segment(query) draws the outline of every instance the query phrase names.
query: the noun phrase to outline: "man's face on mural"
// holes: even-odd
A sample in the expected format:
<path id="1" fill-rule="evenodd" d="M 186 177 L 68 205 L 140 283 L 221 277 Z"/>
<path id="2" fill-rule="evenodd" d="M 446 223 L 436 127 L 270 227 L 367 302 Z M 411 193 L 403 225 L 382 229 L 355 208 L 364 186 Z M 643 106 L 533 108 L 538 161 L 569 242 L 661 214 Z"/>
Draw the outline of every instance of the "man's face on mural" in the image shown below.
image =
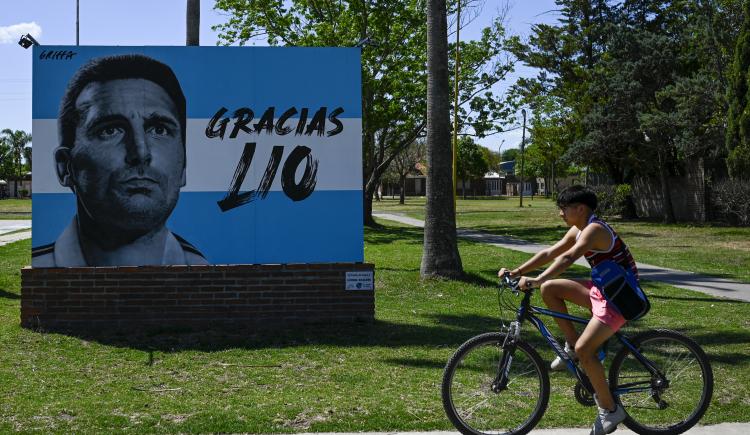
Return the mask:
<path id="1" fill-rule="evenodd" d="M 158 227 L 166 221 L 176 204 L 180 189 L 185 183 L 185 158 L 178 114 L 175 104 L 159 85 L 144 79 L 120 79 L 110 81 L 89 83 L 76 99 L 76 109 L 80 115 L 75 134 L 75 142 L 71 149 L 59 148 L 57 154 L 68 152 L 69 156 L 57 156 L 58 166 L 65 165 L 61 173 L 61 182 L 74 190 L 85 213 L 98 224 L 141 233 L 146 233 Z"/>

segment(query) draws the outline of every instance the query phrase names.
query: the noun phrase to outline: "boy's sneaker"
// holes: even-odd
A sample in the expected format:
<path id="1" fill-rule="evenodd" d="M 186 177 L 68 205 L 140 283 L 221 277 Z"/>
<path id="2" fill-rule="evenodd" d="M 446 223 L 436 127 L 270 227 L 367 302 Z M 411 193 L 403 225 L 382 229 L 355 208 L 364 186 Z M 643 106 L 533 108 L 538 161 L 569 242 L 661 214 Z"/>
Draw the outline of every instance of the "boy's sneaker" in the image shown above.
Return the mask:
<path id="1" fill-rule="evenodd" d="M 589 435 L 603 435 L 612 433 L 617 429 L 617 425 L 623 421 L 627 416 L 622 406 L 617 403 L 615 411 L 611 411 L 602 408 L 598 408 L 598 414 L 591 431 Z"/>
<path id="2" fill-rule="evenodd" d="M 550 369 L 554 371 L 561 371 L 567 368 L 565 361 L 558 356 L 550 363 Z M 577 358 L 574 350 L 566 340 L 564 347 L 565 352 L 575 361 Z"/>

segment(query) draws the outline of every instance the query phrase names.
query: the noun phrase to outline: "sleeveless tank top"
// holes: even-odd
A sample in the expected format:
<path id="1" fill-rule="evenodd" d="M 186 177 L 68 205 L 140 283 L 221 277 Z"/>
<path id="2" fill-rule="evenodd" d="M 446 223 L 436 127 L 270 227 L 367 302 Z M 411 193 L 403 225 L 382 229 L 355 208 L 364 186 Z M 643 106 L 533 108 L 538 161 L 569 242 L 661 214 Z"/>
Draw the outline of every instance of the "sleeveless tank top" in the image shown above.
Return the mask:
<path id="1" fill-rule="evenodd" d="M 591 267 L 593 267 L 605 260 L 611 260 L 615 262 L 625 269 L 630 269 L 638 280 L 639 276 L 635 261 L 629 249 L 612 227 L 604 221 L 600 219 L 594 214 L 589 219 L 587 225 L 593 223 L 597 223 L 601 225 L 610 232 L 612 239 L 609 250 L 605 251 L 600 251 L 592 250 L 585 253 L 584 256 Z M 579 231 L 577 238 L 580 236 L 581 232 Z"/>

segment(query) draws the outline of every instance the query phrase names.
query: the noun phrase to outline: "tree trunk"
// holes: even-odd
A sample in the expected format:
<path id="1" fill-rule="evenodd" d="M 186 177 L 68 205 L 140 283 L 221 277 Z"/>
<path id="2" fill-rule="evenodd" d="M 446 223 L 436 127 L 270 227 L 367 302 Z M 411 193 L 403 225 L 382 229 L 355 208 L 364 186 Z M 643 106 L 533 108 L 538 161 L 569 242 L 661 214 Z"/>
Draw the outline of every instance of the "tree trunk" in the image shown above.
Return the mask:
<path id="1" fill-rule="evenodd" d="M 428 75 L 427 98 L 427 164 L 429 171 L 427 176 L 424 239 L 424 248 L 420 271 L 422 277 L 438 277 L 459 278 L 463 273 L 461 261 L 457 246 L 453 189 L 452 156 L 450 133 L 450 101 L 448 64 L 446 0 L 427 0 L 427 44 L 428 58 L 427 63 Z"/>
<path id="2" fill-rule="evenodd" d="M 199 46 L 200 15 L 200 0 L 187 0 L 186 21 L 186 46 Z"/>
<path id="3" fill-rule="evenodd" d="M 462 178 L 462 194 L 464 201 L 466 198 L 466 188 L 465 177 L 465 173 L 464 176 Z"/>
<path id="4" fill-rule="evenodd" d="M 364 225 L 369 226 L 375 226 L 377 225 L 372 215 L 372 204 L 374 193 L 372 189 L 365 189 L 364 194 L 363 214 L 364 216 Z"/>
<path id="5" fill-rule="evenodd" d="M 664 223 L 674 223 L 675 220 L 669 185 L 667 166 L 663 155 L 663 151 L 659 150 L 658 153 L 660 181 L 661 185 L 663 204 L 663 219 Z"/>
<path id="6" fill-rule="evenodd" d="M 404 205 L 405 201 L 405 186 L 406 176 L 401 174 L 399 182 L 400 188 L 400 192 L 399 203 Z"/>

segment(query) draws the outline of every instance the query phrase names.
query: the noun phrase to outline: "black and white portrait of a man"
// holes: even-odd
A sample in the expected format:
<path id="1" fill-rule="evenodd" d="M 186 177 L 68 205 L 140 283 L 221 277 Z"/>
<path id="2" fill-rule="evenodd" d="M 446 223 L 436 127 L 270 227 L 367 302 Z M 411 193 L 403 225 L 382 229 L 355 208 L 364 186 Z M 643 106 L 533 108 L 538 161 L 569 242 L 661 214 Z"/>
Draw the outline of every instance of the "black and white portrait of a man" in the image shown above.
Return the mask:
<path id="1" fill-rule="evenodd" d="M 186 101 L 179 82 L 170 67 L 152 58 L 136 54 L 96 57 L 81 67 L 70 80 L 61 103 L 58 119 L 58 146 L 54 152 L 54 162 L 59 183 L 72 190 L 76 197 L 76 215 L 54 243 L 33 249 L 32 266 L 37 267 L 50 267 L 207 264 L 206 259 L 195 247 L 168 229 L 166 223 L 177 203 L 181 187 L 186 184 Z"/>

